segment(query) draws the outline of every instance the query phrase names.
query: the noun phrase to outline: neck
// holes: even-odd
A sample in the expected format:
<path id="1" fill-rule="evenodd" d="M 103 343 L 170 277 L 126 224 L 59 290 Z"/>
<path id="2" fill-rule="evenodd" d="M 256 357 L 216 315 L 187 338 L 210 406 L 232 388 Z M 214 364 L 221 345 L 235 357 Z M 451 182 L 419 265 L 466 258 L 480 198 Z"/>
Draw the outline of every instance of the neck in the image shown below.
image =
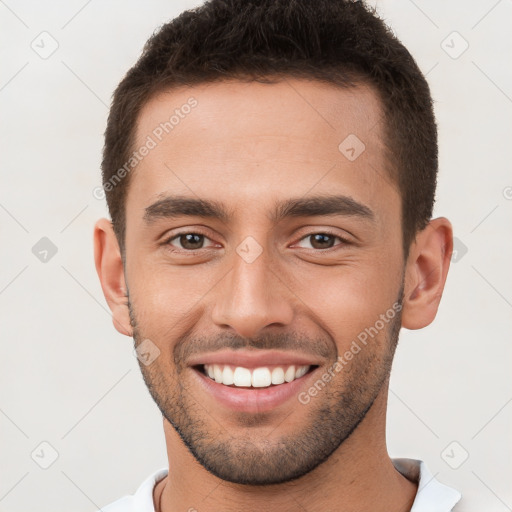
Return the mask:
<path id="1" fill-rule="evenodd" d="M 366 416 L 349 438 L 323 463 L 309 473 L 298 479 L 282 484 L 259 486 L 235 484 L 221 480 L 207 471 L 195 460 L 171 425 L 164 418 L 164 426 L 170 469 L 168 476 L 158 484 L 154 492 L 155 512 L 174 512 L 186 510 L 206 512 L 223 511 L 236 511 L 259 512 L 263 509 L 279 510 L 285 512 L 300 509 L 316 512 L 331 510 L 356 512 L 371 510 L 375 512 L 387 511 L 406 512 L 410 511 L 418 486 L 409 481 L 395 469 L 388 455 L 385 440 L 385 424 L 387 387 L 380 393 Z"/>

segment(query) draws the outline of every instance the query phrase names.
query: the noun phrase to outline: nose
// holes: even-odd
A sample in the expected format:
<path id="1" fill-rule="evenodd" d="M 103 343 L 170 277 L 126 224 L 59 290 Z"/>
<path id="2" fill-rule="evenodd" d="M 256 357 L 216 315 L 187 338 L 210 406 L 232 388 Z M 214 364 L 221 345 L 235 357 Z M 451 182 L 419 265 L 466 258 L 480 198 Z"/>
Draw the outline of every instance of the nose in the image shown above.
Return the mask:
<path id="1" fill-rule="evenodd" d="M 222 329 L 231 328 L 241 336 L 248 338 L 254 338 L 265 328 L 272 325 L 282 327 L 289 325 L 292 321 L 294 312 L 292 300 L 293 295 L 278 276 L 278 271 L 273 269 L 266 250 L 254 261 L 248 262 L 238 255 L 234 254 L 234 262 L 232 270 L 225 276 L 216 288 L 215 306 L 213 308 L 212 317 L 214 323 Z"/>

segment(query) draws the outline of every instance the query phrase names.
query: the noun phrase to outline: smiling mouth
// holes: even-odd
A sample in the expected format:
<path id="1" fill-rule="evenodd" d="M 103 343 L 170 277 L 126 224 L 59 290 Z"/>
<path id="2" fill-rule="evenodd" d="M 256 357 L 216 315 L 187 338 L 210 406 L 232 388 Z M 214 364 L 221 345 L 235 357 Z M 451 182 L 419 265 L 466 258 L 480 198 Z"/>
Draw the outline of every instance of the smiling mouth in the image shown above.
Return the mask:
<path id="1" fill-rule="evenodd" d="M 311 372 L 319 366 L 315 365 L 279 365 L 263 366 L 251 369 L 241 366 L 237 366 L 225 364 L 202 364 L 194 366 L 195 369 L 219 384 L 234 388 L 263 388 L 274 387 L 289 383 L 302 377 Z"/>

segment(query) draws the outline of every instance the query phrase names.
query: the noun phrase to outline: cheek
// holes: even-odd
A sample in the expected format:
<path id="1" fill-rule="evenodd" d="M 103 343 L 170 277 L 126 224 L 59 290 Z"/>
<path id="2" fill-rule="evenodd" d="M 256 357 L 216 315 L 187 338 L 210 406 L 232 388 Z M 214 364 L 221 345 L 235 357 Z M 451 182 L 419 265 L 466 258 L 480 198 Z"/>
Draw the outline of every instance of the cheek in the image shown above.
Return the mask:
<path id="1" fill-rule="evenodd" d="M 175 339 L 190 323 L 192 318 L 202 311 L 202 307 L 206 304 L 208 292 L 212 289 L 216 281 L 208 270 L 200 270 L 195 266 L 174 267 L 161 262 L 139 261 L 133 258 L 130 265 L 127 265 L 127 274 L 129 285 L 130 298 L 141 333 L 146 337 L 156 339 L 160 344 Z"/>
<path id="2" fill-rule="evenodd" d="M 385 324 L 386 328 L 395 313 L 394 305 L 397 299 L 400 286 L 400 277 L 399 272 L 394 273 L 390 268 L 387 273 L 375 266 L 354 267 L 350 268 L 331 269 L 322 276 L 315 276 L 302 283 L 300 288 L 296 292 L 315 314 L 320 322 L 337 341 L 338 351 L 344 351 L 360 334 L 364 339 L 364 334 L 369 329 L 373 332 L 377 321 L 378 339 L 382 336 L 381 314 L 386 317 Z M 322 286 L 314 286 L 313 283 L 322 283 Z"/>

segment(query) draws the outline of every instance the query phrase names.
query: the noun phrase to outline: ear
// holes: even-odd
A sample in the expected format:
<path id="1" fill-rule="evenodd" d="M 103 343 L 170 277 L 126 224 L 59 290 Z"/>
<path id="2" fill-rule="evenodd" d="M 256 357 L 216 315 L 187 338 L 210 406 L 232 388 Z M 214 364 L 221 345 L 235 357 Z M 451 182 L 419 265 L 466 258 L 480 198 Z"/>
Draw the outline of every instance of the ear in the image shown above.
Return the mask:
<path id="1" fill-rule="evenodd" d="M 438 218 L 431 221 L 424 230 L 417 234 L 415 241 L 411 245 L 406 265 L 404 298 L 402 313 L 402 326 L 411 329 L 419 329 L 427 326 L 433 321 L 436 315 L 446 280 L 453 248 L 453 237 L 451 223 L 445 218 Z"/>
<path id="2" fill-rule="evenodd" d="M 96 222 L 94 230 L 94 253 L 96 269 L 98 274 L 103 292 L 112 314 L 112 318 L 114 326 L 121 334 L 128 336 L 132 336 L 132 332 L 126 295 L 127 291 L 125 280 L 123 263 L 118 242 L 113 229 L 111 221 L 104 218 Z"/>

